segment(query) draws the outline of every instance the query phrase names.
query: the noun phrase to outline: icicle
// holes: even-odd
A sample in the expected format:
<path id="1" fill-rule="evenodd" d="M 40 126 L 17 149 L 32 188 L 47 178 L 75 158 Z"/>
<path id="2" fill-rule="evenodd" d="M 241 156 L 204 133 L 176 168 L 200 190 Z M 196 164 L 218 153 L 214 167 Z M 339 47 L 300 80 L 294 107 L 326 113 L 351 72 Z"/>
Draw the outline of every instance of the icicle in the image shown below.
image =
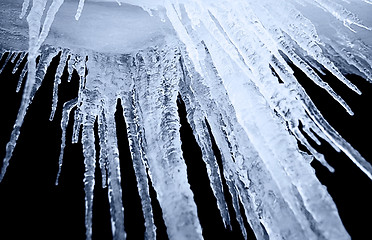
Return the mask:
<path id="1" fill-rule="evenodd" d="M 63 105 L 61 125 L 62 135 L 57 182 L 60 175 L 66 141 L 66 130 L 70 113 L 75 106 L 72 143 L 78 142 L 81 127 L 85 169 L 86 238 L 92 238 L 92 217 L 95 163 L 94 122 L 98 121 L 98 133 L 100 149 L 99 161 L 102 177 L 102 186 L 108 188 L 113 239 L 125 239 L 120 169 L 114 113 L 117 99 L 121 99 L 126 123 L 132 159 L 146 227 L 145 238 L 156 239 L 156 232 L 149 191 L 148 176 L 156 192 L 170 239 L 203 239 L 192 191 L 187 180 L 186 166 L 182 157 L 176 100 L 179 92 L 186 105 L 187 117 L 205 162 L 212 191 L 225 227 L 231 227 L 230 217 L 223 190 L 222 180 L 225 179 L 232 199 L 234 211 L 243 236 L 247 237 L 243 219 L 244 214 L 258 239 L 348 239 L 332 199 L 317 179 L 309 162 L 313 155 L 332 171 L 322 154 L 317 152 L 308 141 L 307 136 L 319 145 L 321 137 L 338 151 L 343 150 L 372 180 L 372 166 L 336 132 L 323 117 L 297 80 L 287 61 L 291 62 L 344 107 L 349 114 L 354 114 L 347 104 L 318 74 L 324 68 L 359 95 L 361 91 L 341 73 L 340 69 L 363 75 L 372 81 L 370 49 L 354 32 L 353 25 L 369 30 L 357 16 L 335 1 L 327 0 L 308 1 L 329 13 L 353 32 L 336 29 L 336 36 L 328 40 L 327 35 L 318 35 L 316 27 L 287 0 L 239 1 L 176 1 L 168 0 L 163 3 L 152 3 L 144 1 L 127 0 L 123 2 L 138 6 L 157 18 L 165 13 L 176 34 L 165 31 L 165 44 L 128 54 L 110 52 L 89 54 L 90 62 L 84 54 L 91 46 L 72 47 L 62 52 L 54 80 L 53 99 L 50 120 L 55 116 L 58 100 L 58 88 L 66 64 L 69 83 L 75 70 L 79 78 L 79 96 Z M 6 152 L 0 176 L 2 180 L 14 150 L 26 112 L 44 78 L 50 63 L 60 50 L 43 45 L 63 0 L 34 0 L 27 18 L 29 29 L 28 63 L 22 71 L 17 87 L 17 93 L 27 72 L 22 101 Z M 9 62 L 15 63 L 14 74 L 27 56 L 24 52 L 12 51 L 2 55 L 2 72 Z M 223 170 L 222 175 L 212 149 L 212 135 L 220 152 Z M 24 0 L 20 17 L 24 17 L 29 9 L 29 0 Z M 298 148 L 296 138 L 304 145 L 312 155 L 301 152 Z M 85 2 L 80 0 L 75 19 L 80 18 Z M 370 0 L 363 0 L 366 4 L 371 4 Z M 297 1 L 304 6 L 305 1 Z"/>
<path id="2" fill-rule="evenodd" d="M 7 52 L 1 52 L 0 61 L 2 60 L 4 56 Z"/>
<path id="3" fill-rule="evenodd" d="M 64 149 L 66 145 L 66 130 L 69 120 L 69 116 L 72 109 L 72 108 L 76 107 L 77 103 L 77 98 L 76 98 L 66 102 L 63 106 L 61 124 L 62 135 L 61 136 L 61 146 L 58 165 L 59 167 L 56 179 L 55 185 L 58 185 L 60 175 L 62 166 L 63 164 Z"/>
<path id="4" fill-rule="evenodd" d="M 105 188 L 107 187 L 107 169 L 108 163 L 107 142 L 107 125 L 105 116 L 104 112 L 104 108 L 100 114 L 98 118 L 98 133 L 100 149 L 99 158 L 99 163 L 101 172 L 102 180 L 102 187 Z"/>
<path id="5" fill-rule="evenodd" d="M 183 64 L 185 63 L 181 57 L 180 67 L 182 71 L 183 75 L 183 81 L 180 82 L 180 88 L 181 96 L 185 104 L 187 113 L 187 119 L 192 129 L 193 129 L 194 135 L 202 153 L 202 158 L 206 166 L 211 188 L 215 197 L 217 201 L 217 205 L 225 227 L 231 228 L 230 216 L 224 195 L 220 171 L 217 162 L 213 153 L 212 146 L 209 133 L 206 125 L 204 121 L 205 114 L 201 112 L 201 108 L 200 104 L 195 101 L 197 101 L 190 86 L 191 80 L 185 66 Z"/>
<path id="6" fill-rule="evenodd" d="M 64 0 L 53 0 L 52 4 L 50 5 L 46 15 L 42 29 L 39 36 L 37 45 L 37 49 L 39 49 L 47 37 L 52 24 L 54 20 L 54 18 L 60 7 L 63 4 Z"/>
<path id="7" fill-rule="evenodd" d="M 179 54 L 172 54 L 172 51 L 159 53 L 155 50 L 147 52 L 148 56 L 140 54 L 136 58 L 136 64 L 140 70 L 136 76 L 139 82 L 135 84 L 135 89 L 138 93 L 139 98 L 138 102 L 143 112 L 150 113 L 143 116 L 143 120 L 144 136 L 147 143 L 146 154 L 148 161 L 151 180 L 163 213 L 163 218 L 166 225 L 169 239 L 202 239 L 202 232 L 197 215 L 196 206 L 193 200 L 193 195 L 187 180 L 186 166 L 182 157 L 181 147 L 180 143 L 179 122 L 176 102 L 178 91 L 177 87 L 180 76 L 178 76 L 179 72 L 176 70 L 179 57 Z M 159 91 L 156 89 L 164 89 L 164 91 Z M 147 69 L 151 69 L 149 75 Z"/>
<path id="8" fill-rule="evenodd" d="M 79 20 L 80 17 L 83 9 L 85 0 L 79 0 L 78 8 L 76 13 L 75 18 L 77 20 Z"/>
<path id="9" fill-rule="evenodd" d="M 323 155 L 319 153 L 312 147 L 304 136 L 300 131 L 298 127 L 298 121 L 302 119 L 305 123 L 308 117 L 303 114 L 295 116 L 294 115 L 294 119 L 286 119 L 289 123 L 289 127 L 291 131 L 296 137 L 313 155 L 323 165 L 331 172 L 334 172 L 334 168 L 329 165 L 326 161 Z M 294 78 L 292 74 L 288 71 L 286 66 L 281 65 L 274 56 L 272 59 L 274 69 L 281 79 L 286 83 L 286 87 L 290 89 L 294 86 L 297 92 L 300 88 L 296 82 L 297 82 Z M 308 131 L 309 135 L 314 141 L 319 142 L 315 136 Z M 309 98 L 305 92 L 304 94 L 300 95 L 303 98 Z M 302 105 L 301 108 L 302 110 Z"/>
<path id="10" fill-rule="evenodd" d="M 137 98 L 136 92 L 133 89 L 131 95 L 128 101 L 126 101 L 123 107 L 124 111 L 123 113 L 127 127 L 127 133 L 133 165 L 136 177 L 138 189 L 141 200 L 143 214 L 145 221 L 145 239 L 156 239 L 156 227 L 154 221 L 153 213 L 150 195 L 149 190 L 149 186 L 147 172 L 147 160 L 145 152 L 143 130 L 140 125 L 141 121 L 141 117 L 138 112 L 138 107 L 136 106 Z"/>
<path id="11" fill-rule="evenodd" d="M 213 58 L 213 60 L 216 59 L 218 64 L 216 66 L 218 70 L 220 75 L 222 76 L 225 81 L 225 86 L 229 89 L 235 89 L 233 95 L 229 95 L 230 97 L 239 99 L 239 97 L 245 96 L 245 100 L 248 96 L 247 97 L 247 93 L 240 95 L 236 90 L 236 89 L 240 89 L 241 90 L 250 86 L 250 84 L 248 84 L 240 85 L 242 81 L 240 80 L 242 79 L 237 72 L 239 71 L 233 71 L 232 75 L 231 72 L 224 72 L 225 69 L 229 69 L 229 62 L 225 59 L 222 57 L 218 57 L 220 58 Z M 249 114 L 248 110 L 243 110 L 242 107 L 244 108 L 246 104 L 243 105 L 239 104 L 238 105 L 239 101 L 233 100 L 233 104 L 235 102 L 234 106 L 238 109 L 240 109 L 238 113 L 238 117 L 242 120 L 242 117 L 246 118 L 246 116 L 254 116 L 258 113 L 257 110 L 251 111 L 256 113 L 253 115 Z M 291 208 L 295 207 L 296 212 L 296 217 L 299 217 L 304 218 L 304 214 L 300 213 L 300 209 L 296 208 L 296 204 L 294 203 L 298 201 L 292 198 L 290 194 L 286 194 L 284 199 L 288 199 L 286 198 L 292 199 L 291 202 Z M 211 81 L 211 83 L 214 87 L 211 88 L 211 91 L 216 92 L 216 93 L 218 97 L 213 99 L 218 99 L 222 96 L 217 94 L 220 92 L 216 89 L 215 84 L 216 81 Z M 266 135 L 272 135 L 271 130 L 268 130 L 266 126 L 261 129 L 264 130 Z M 285 183 L 285 181 L 283 181 L 283 175 L 282 174 L 278 176 L 274 175 L 275 179 L 282 179 L 282 180 L 279 181 Z M 268 151 L 267 147 L 264 147 L 264 149 L 260 151 L 260 155 L 266 153 L 265 156 L 266 155 Z M 248 127 L 252 125 L 252 119 L 251 121 L 247 120 L 246 124 L 243 124 L 243 126 Z M 269 164 L 268 162 L 266 166 L 272 166 L 269 168 L 281 169 L 281 167 L 275 167 L 271 165 L 276 162 L 272 162 Z M 225 104 L 221 103 L 222 104 L 217 107 L 208 107 L 208 109 L 220 109 Z M 248 133 L 251 133 L 255 134 L 259 131 L 256 129 L 252 129 L 252 131 L 248 131 Z M 271 160 L 276 158 L 272 156 L 270 156 L 272 157 L 268 156 L 264 158 L 267 160 Z M 268 146 L 266 144 L 262 145 L 262 143 L 256 145 L 257 143 L 254 145 L 261 148 L 264 146 Z M 278 146 L 276 149 L 276 147 L 272 148 L 279 154 L 278 150 L 283 148 Z M 270 117 L 269 116 L 263 117 L 263 116 L 258 119 L 270 119 Z M 252 139 L 256 140 L 261 138 L 262 137 L 254 136 Z M 280 188 L 286 188 L 290 187 L 290 185 L 286 186 L 281 185 Z M 253 122 L 256 122 L 261 124 L 261 120 L 253 120 Z M 277 224 L 268 224 L 267 227 L 269 228 L 268 233 L 270 229 L 269 226 L 275 225 Z M 243 154 L 243 156 L 250 156 L 250 154 L 246 153 L 247 154 Z M 251 102 L 255 102 L 256 104 L 257 100 L 252 99 Z M 220 131 L 216 130 L 215 130 L 211 130 L 217 133 L 216 134 Z M 193 87 L 193 89 L 198 89 L 201 87 Z M 240 115 L 239 112 L 242 113 L 242 112 L 247 114 Z M 234 79 L 234 81 L 229 81 L 229 79 Z M 297 146 L 292 141 L 293 146 Z M 226 100 L 221 100 L 219 101 L 226 102 Z M 345 233 L 346 232 L 342 231 L 341 235 Z M 209 48 L 209 50 L 213 50 L 213 49 L 214 48 Z M 239 125 L 237 124 L 233 124 L 232 126 Z M 245 123 L 244 119 L 241 123 Z M 235 136 L 239 136 L 243 134 L 239 134 Z M 270 171 L 274 173 L 278 171 Z M 327 201 L 330 199 L 326 197 Z M 286 159 L 285 157 L 283 158 L 279 158 L 282 159 Z M 224 59 L 222 62 L 220 59 Z M 219 66 L 221 66 L 227 67 L 225 68 Z M 262 125 L 266 125 L 266 122 Z M 307 224 L 307 221 L 303 222 Z M 310 231 L 308 234 L 312 234 Z M 277 143 L 280 144 L 280 141 Z M 213 55 L 215 52 L 213 51 Z M 235 114 L 231 114 L 229 115 L 233 115 Z M 237 85 L 235 84 L 240 83 Z M 329 205 L 332 206 L 332 204 Z M 269 235 L 271 235 L 270 232 Z M 203 96 L 202 99 L 204 98 Z"/>
<path id="12" fill-rule="evenodd" d="M 199 74 L 203 75 L 201 69 L 199 65 L 199 57 L 194 43 L 185 29 L 180 20 L 180 16 L 177 15 L 177 11 L 175 9 L 174 5 L 170 3 L 170 0 L 167 0 L 166 5 L 166 10 L 167 15 L 170 20 L 170 21 L 178 35 L 180 39 L 185 45 L 189 55 L 195 65 L 196 70 Z"/>
<path id="13" fill-rule="evenodd" d="M 59 63 L 57 67 L 54 79 L 53 93 L 52 108 L 49 120 L 52 121 L 54 117 L 56 109 L 57 109 L 58 97 L 58 86 L 61 82 L 61 78 L 65 67 L 66 65 L 67 59 L 69 55 L 69 52 L 67 51 L 62 51 L 62 54 L 61 54 Z"/>
<path id="14" fill-rule="evenodd" d="M 20 55 L 20 56 L 17 61 L 12 71 L 12 74 L 15 74 L 17 71 L 20 65 L 24 60 L 27 55 L 26 52 L 22 52 Z"/>
<path id="15" fill-rule="evenodd" d="M 25 64 L 25 65 L 22 71 L 18 80 L 16 91 L 18 93 L 20 90 L 22 86 L 23 80 L 24 80 L 26 75 L 28 71 L 28 64 Z"/>
<path id="16" fill-rule="evenodd" d="M 277 32 L 283 31 L 303 50 L 310 56 L 319 63 L 352 90 L 359 94 L 361 93 L 359 89 L 341 74 L 341 73 L 334 63 L 324 56 L 323 52 L 319 45 L 320 40 L 313 24 L 290 4 L 283 1 L 279 4 L 275 4 L 274 12 L 267 13 L 267 9 L 261 11 L 257 9 L 256 13 L 261 15 L 268 13 L 265 16 L 260 18 L 269 29 L 270 33 L 277 36 Z M 281 21 L 275 21 L 273 16 L 282 18 Z M 290 15 L 282 13 L 288 12 L 287 8 L 292 10 Z M 254 7 L 260 8 L 258 5 Z M 293 16 L 293 18 L 289 17 Z"/>
<path id="17" fill-rule="evenodd" d="M 355 114 L 353 112 L 346 102 L 331 88 L 328 83 L 324 82 L 312 68 L 303 60 L 288 47 L 286 42 L 282 41 L 281 43 L 283 44 L 284 48 L 281 49 L 292 62 L 299 68 L 317 85 L 327 91 L 328 94 L 338 102 L 339 102 L 341 106 L 345 108 L 345 110 L 351 115 Z M 272 61 L 275 66 L 275 69 L 278 70 L 278 69 L 282 70 L 283 68 L 275 57 L 273 57 Z"/>
<path id="18" fill-rule="evenodd" d="M 232 198 L 232 203 L 235 213 L 237 222 L 238 222 L 240 228 L 244 239 L 247 240 L 247 232 L 245 227 L 244 224 L 243 218 L 240 211 L 239 201 L 238 197 L 238 193 L 237 193 L 233 182 L 228 178 L 227 177 L 226 181 L 229 191 L 230 194 Z M 225 179 L 228 175 L 231 175 L 227 172 L 224 172 Z"/>
<path id="19" fill-rule="evenodd" d="M 101 114 L 99 121 L 99 139 L 101 151 L 99 160 L 102 176 L 102 180 L 107 177 L 108 197 L 110 206 L 111 220 L 111 226 L 113 239 L 126 239 L 126 234 L 124 228 L 124 210 L 122 202 L 122 197 L 121 180 L 120 171 L 119 154 L 117 146 L 116 127 L 115 125 L 114 112 L 108 111 L 108 113 L 104 106 L 102 111 L 106 112 Z M 101 183 L 106 185 L 106 181 Z M 110 108 L 116 105 L 110 105 Z"/>
<path id="20" fill-rule="evenodd" d="M 38 64 L 38 69 L 36 69 L 36 61 L 37 53 L 49 30 L 53 18 L 59 7 L 55 11 L 53 3 L 50 8 L 51 14 L 45 19 L 46 25 L 43 25 L 41 39 L 39 34 L 42 17 L 47 0 L 39 0 L 37 1 L 33 1 L 33 5 L 27 18 L 29 29 L 29 44 L 28 67 L 28 76 L 22 99 L 21 105 L 11 134 L 11 138 L 7 145 L 6 155 L 3 161 L 3 166 L 0 175 L 0 182 L 3 178 L 7 167 L 9 165 L 9 161 L 12 155 L 18 138 L 20 133 L 20 129 L 27 111 L 27 109 L 43 80 L 48 66 L 55 55 L 53 55 L 53 51 L 47 48 L 44 52 L 48 53 L 45 61 L 40 60 L 41 63 Z M 24 10 L 28 6 L 26 1 L 25 4 Z"/>
<path id="21" fill-rule="evenodd" d="M 75 115 L 77 122 L 82 121 L 78 119 L 83 119 L 82 126 L 83 126 L 82 139 L 85 135 L 84 131 L 86 115 L 98 116 L 98 127 L 99 141 L 101 150 L 99 162 L 104 179 L 104 171 L 107 171 L 106 175 L 107 181 L 108 195 L 111 217 L 111 226 L 113 239 L 126 239 L 126 234 L 124 228 L 124 210 L 122 202 L 122 195 L 120 169 L 119 154 L 117 143 L 116 128 L 114 115 L 115 115 L 116 98 L 106 98 L 112 92 L 102 87 L 102 81 L 112 81 L 111 76 L 101 64 L 103 59 L 99 54 L 94 55 L 89 55 L 89 61 L 85 63 L 84 57 L 78 57 L 75 68 L 80 78 L 80 84 L 78 98 L 78 103 L 81 103 L 80 108 L 82 116 L 78 113 Z M 89 74 L 85 82 L 85 67 L 89 68 Z M 78 135 L 76 130 L 80 125 L 79 123 L 74 126 L 74 134 Z M 95 121 L 90 121 L 91 128 Z M 91 228 L 90 222 L 88 222 L 88 227 Z M 101 163 L 107 163 L 106 167 Z M 92 148 L 95 146 L 93 142 Z M 88 220 L 90 219 L 88 215 Z"/>
<path id="22" fill-rule="evenodd" d="M 19 18 L 22 18 L 20 19 L 24 18 L 24 15 L 25 17 L 27 11 L 29 7 L 29 4 L 30 0 L 24 0 L 23 4 L 22 5 L 22 10 L 20 15 Z"/>
<path id="23" fill-rule="evenodd" d="M 18 52 L 14 52 L 14 53 L 10 61 L 12 63 L 14 63 L 17 58 L 18 57 L 20 53 Z"/>
<path id="24" fill-rule="evenodd" d="M 83 124 L 82 141 L 84 160 L 85 169 L 84 176 L 85 204 L 85 220 L 86 236 L 86 240 L 91 240 L 92 236 L 92 223 L 93 203 L 95 179 L 95 160 L 96 152 L 95 154 L 94 131 L 94 126 L 95 116 L 87 116 Z"/>
<path id="25" fill-rule="evenodd" d="M 8 52 L 8 54 L 4 62 L 2 67 L 0 69 L 0 74 L 2 72 L 8 63 L 14 53 L 12 52 Z"/>
<path id="26" fill-rule="evenodd" d="M 41 43 L 39 45 L 39 40 L 41 25 L 41 21 L 47 2 L 47 0 L 35 0 L 27 17 L 27 19 L 29 30 L 29 48 L 28 52 L 29 52 L 28 58 L 33 60 L 35 59 Z M 28 78 L 32 81 L 34 75 L 30 74 Z M 33 73 L 33 69 L 32 71 L 30 67 L 29 69 L 30 73 Z M 30 60 L 29 63 L 30 65 Z"/>
<path id="27" fill-rule="evenodd" d="M 67 62 L 67 70 L 69 75 L 68 76 L 68 82 L 70 82 L 72 78 L 73 71 L 75 67 L 75 65 L 77 62 L 77 56 L 70 54 Z"/>
<path id="28" fill-rule="evenodd" d="M 107 171 L 108 191 L 110 207 L 111 217 L 111 224 L 113 239 L 126 239 L 126 233 L 124 229 L 124 210 L 122 202 L 122 197 L 121 180 L 120 169 L 119 154 L 117 146 L 117 142 L 115 121 L 113 112 L 108 115 L 107 124 L 107 147 L 108 157 L 107 164 L 108 162 Z"/>
<path id="29" fill-rule="evenodd" d="M 342 22 L 343 22 L 344 26 L 346 27 L 353 32 L 357 32 L 355 30 L 351 28 L 351 24 L 367 30 L 371 30 L 369 27 L 365 26 L 362 22 L 357 16 L 346 9 L 341 5 L 337 3 L 327 0 L 315 0 L 316 4 L 317 3 L 324 9 L 330 13 L 337 19 Z"/>
<path id="30" fill-rule="evenodd" d="M 348 156 L 372 181 L 372 165 L 363 158 L 358 151 L 357 151 L 338 134 L 336 130 L 331 127 L 328 122 L 324 119 L 320 113 L 316 108 L 311 102 L 307 101 L 307 106 L 306 110 L 314 121 L 318 126 L 330 140 Z"/>
<path id="31" fill-rule="evenodd" d="M 75 111 L 74 116 L 74 123 L 73 128 L 72 141 L 73 145 L 74 143 L 78 143 L 79 138 L 80 130 L 82 123 L 82 114 L 79 108 Z M 79 105 L 79 102 L 78 103 Z"/>
<path id="32" fill-rule="evenodd" d="M 304 132 L 318 145 L 321 145 L 321 142 L 319 140 L 313 133 L 309 127 L 305 125 L 303 128 Z"/>
<path id="33" fill-rule="evenodd" d="M 28 77 L 22 98 L 21 106 L 20 106 L 15 124 L 14 124 L 10 139 L 6 147 L 6 154 L 3 160 L 3 166 L 1 170 L 0 177 L 0 183 L 3 178 L 14 150 L 20 133 L 20 129 L 23 123 L 28 107 L 31 103 L 37 91 L 41 85 L 48 67 L 50 63 L 54 56 L 58 53 L 53 49 L 46 47 L 44 51 L 45 53 L 40 60 L 40 61 L 36 68 L 36 59 L 29 56 L 28 63 L 29 68 L 32 69 L 32 72 Z"/>

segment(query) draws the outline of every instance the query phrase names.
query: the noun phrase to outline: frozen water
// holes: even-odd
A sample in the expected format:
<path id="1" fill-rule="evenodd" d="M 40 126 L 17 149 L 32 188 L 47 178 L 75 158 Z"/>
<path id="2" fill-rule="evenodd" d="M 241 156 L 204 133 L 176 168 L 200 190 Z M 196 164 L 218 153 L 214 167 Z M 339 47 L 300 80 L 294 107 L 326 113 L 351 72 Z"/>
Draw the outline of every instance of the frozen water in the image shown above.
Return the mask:
<path id="1" fill-rule="evenodd" d="M 0 4 L 0 51 L 7 54 L 4 63 L 15 62 L 14 74 L 26 56 L 28 62 L 22 72 L 17 90 L 21 89 L 23 78 L 27 74 L 21 106 L 6 151 L 0 176 L 0 181 L 3 179 L 16 145 L 26 112 L 42 82 L 51 60 L 57 56 L 60 60 L 56 71 L 50 120 L 54 119 L 58 100 L 58 88 L 65 68 L 70 76 L 75 72 L 79 78 L 79 91 L 77 97 L 63 104 L 61 125 L 62 133 L 60 157 L 56 185 L 61 171 L 70 112 L 74 112 L 74 132 L 72 142 L 77 143 L 81 131 L 85 170 L 84 177 L 86 238 L 91 240 L 96 161 L 99 161 L 103 186 L 108 188 L 112 235 L 114 239 L 126 239 L 124 221 L 119 156 L 114 115 L 118 98 L 122 106 L 134 169 L 145 221 L 145 239 L 156 239 L 156 233 L 149 187 L 150 181 L 156 192 L 170 239 L 203 239 L 202 232 L 181 149 L 180 126 L 176 102 L 179 95 L 186 104 L 187 117 L 207 168 L 209 180 L 225 227 L 231 228 L 231 217 L 224 197 L 230 195 L 236 218 L 246 238 L 243 213 L 258 239 L 350 239 L 343 226 L 332 198 L 316 177 L 310 163 L 313 157 L 330 170 L 334 171 L 321 153 L 317 152 L 303 132 L 320 145 L 320 139 L 327 141 L 335 150 L 343 152 L 372 180 L 372 167 L 324 118 L 293 74 L 292 65 L 298 68 L 317 85 L 324 89 L 352 116 L 354 111 L 320 76 L 327 71 L 353 91 L 359 94 L 364 90 L 358 88 L 343 75 L 354 72 L 372 83 L 372 48 L 370 1 L 296 0 L 196 1 L 175 1 L 167 0 L 162 2 L 121 0 L 117 1 L 86 1 L 40 0 L 26 1 L 3 0 Z M 212 150 L 212 135 L 221 154 L 222 171 Z M 307 148 L 308 153 L 300 152 L 296 139 Z M 227 183 L 228 193 L 224 193 L 222 181 Z M 99 144 L 100 152 L 96 155 L 95 140 Z M 94 124 L 98 124 L 98 137 L 94 132 Z"/>

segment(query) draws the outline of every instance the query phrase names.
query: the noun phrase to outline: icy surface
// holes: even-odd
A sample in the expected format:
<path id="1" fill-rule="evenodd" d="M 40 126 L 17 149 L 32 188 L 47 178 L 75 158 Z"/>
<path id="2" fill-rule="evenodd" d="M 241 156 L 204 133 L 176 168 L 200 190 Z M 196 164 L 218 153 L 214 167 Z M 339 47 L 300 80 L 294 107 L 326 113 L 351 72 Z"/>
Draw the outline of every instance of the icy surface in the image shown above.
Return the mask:
<path id="1" fill-rule="evenodd" d="M 61 148 L 56 184 L 62 169 L 67 123 L 74 112 L 73 143 L 78 142 L 80 130 L 85 169 L 84 178 L 86 239 L 92 238 L 92 215 L 95 181 L 94 174 L 97 160 L 102 174 L 102 186 L 107 187 L 110 207 L 112 235 L 114 239 L 126 239 L 119 159 L 114 113 L 119 99 L 122 106 L 134 169 L 145 221 L 145 239 L 157 239 L 149 188 L 149 180 L 155 190 L 170 239 L 203 239 L 202 232 L 181 149 L 180 126 L 176 102 L 179 95 L 185 103 L 188 121 L 201 150 L 212 190 L 225 227 L 231 228 L 231 217 L 224 197 L 230 194 L 236 218 L 245 237 L 246 231 L 243 220 L 243 213 L 258 239 L 350 239 L 340 220 L 336 206 L 324 187 L 317 179 L 309 162 L 314 158 L 330 170 L 334 171 L 322 154 L 314 150 L 304 132 L 319 145 L 319 138 L 324 139 L 338 151 L 342 151 L 372 180 L 372 166 L 328 124 L 293 74 L 291 63 L 298 68 L 320 87 L 324 89 L 353 116 L 352 108 L 320 77 L 326 70 L 359 95 L 364 89 L 359 89 L 344 76 L 345 72 L 358 74 L 372 83 L 372 38 L 371 33 L 372 19 L 368 14 L 371 10 L 371 1 L 296 0 L 196 1 L 86 1 L 40 0 L 26 1 L 3 0 L 0 4 L 0 49 L 5 62 L 16 63 L 13 74 L 27 57 L 16 91 L 20 91 L 24 77 L 27 73 L 21 106 L 6 151 L 0 176 L 1 181 L 14 151 L 23 120 L 53 58 L 57 57 L 59 61 L 55 76 L 50 121 L 57 111 L 62 111 L 61 127 L 62 131 Z M 64 104 L 63 109 L 57 109 L 58 88 L 65 68 L 70 78 L 74 72 L 79 76 L 79 95 Z M 223 171 L 218 165 L 212 147 L 212 135 L 221 154 Z M 307 148 L 309 154 L 299 150 L 296 139 Z M 228 194 L 223 191 L 223 178 L 227 184 Z M 100 145 L 100 152 L 96 155 L 95 142 Z M 98 137 L 94 132 L 95 122 L 98 126 Z"/>

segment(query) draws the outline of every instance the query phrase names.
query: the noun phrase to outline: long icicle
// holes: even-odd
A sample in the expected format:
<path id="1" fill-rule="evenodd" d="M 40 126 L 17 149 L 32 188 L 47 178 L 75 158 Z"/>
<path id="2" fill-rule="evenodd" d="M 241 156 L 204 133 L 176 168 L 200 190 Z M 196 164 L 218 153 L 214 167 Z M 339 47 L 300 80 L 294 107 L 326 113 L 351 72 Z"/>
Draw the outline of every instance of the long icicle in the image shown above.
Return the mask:
<path id="1" fill-rule="evenodd" d="M 69 116 L 71 111 L 77 104 L 77 98 L 76 98 L 66 102 L 63 106 L 61 124 L 62 135 L 61 136 L 61 146 L 58 165 L 59 166 L 57 175 L 55 185 L 58 185 L 59 181 L 60 173 L 61 175 L 61 170 L 63 163 L 64 149 L 66 145 L 66 131 L 69 120 Z"/>

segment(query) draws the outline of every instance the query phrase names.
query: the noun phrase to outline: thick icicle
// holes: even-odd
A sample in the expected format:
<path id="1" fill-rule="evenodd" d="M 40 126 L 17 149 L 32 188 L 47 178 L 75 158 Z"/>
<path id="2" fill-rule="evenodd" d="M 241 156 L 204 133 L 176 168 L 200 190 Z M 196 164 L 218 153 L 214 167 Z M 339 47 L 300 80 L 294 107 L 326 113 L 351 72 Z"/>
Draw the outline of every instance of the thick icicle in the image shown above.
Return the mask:
<path id="1" fill-rule="evenodd" d="M 126 234 L 124 228 L 124 210 L 122 202 L 121 178 L 120 174 L 119 151 L 118 153 L 115 121 L 114 119 L 113 112 L 110 113 L 112 114 L 108 114 L 107 125 L 107 145 L 108 157 L 107 164 L 108 162 L 107 170 L 108 192 L 109 201 L 110 205 L 111 219 L 111 226 L 113 237 L 113 239 L 126 239 Z"/>
<path id="2" fill-rule="evenodd" d="M 150 113 L 143 116 L 143 122 L 145 138 L 147 142 L 146 154 L 148 161 L 150 174 L 152 183 L 157 195 L 158 200 L 163 211 L 163 218 L 167 227 L 167 231 L 169 239 L 202 239 L 202 233 L 199 221 L 197 215 L 196 208 L 187 178 L 186 166 L 182 157 L 179 130 L 179 122 L 176 102 L 178 91 L 177 87 L 180 76 L 177 70 L 177 66 L 179 54 L 173 55 L 171 50 L 160 52 L 156 50 L 151 50 L 143 54 L 139 54 L 136 58 L 136 64 L 139 71 L 136 75 L 138 81 L 143 83 L 134 86 L 138 94 L 139 107 L 145 112 Z M 139 81 L 142 79 L 149 79 L 149 81 Z M 157 91 L 157 89 L 163 89 L 163 91 Z"/>
<path id="3" fill-rule="evenodd" d="M 102 180 L 102 187 L 105 188 L 107 187 L 107 169 L 108 163 L 107 142 L 107 125 L 104 110 L 100 110 L 102 111 L 98 117 L 98 133 L 100 149 L 99 158 L 99 163 L 101 172 Z"/>
<path id="4" fill-rule="evenodd" d="M 89 59 L 86 63 L 90 74 L 88 75 L 85 83 L 85 61 L 79 61 L 76 68 L 77 72 L 80 77 L 80 85 L 78 101 L 82 101 L 81 110 L 82 124 L 83 128 L 82 137 L 85 135 L 84 131 L 86 114 L 98 117 L 98 125 L 99 141 L 102 155 L 100 155 L 100 166 L 105 167 L 102 171 L 107 171 L 106 177 L 107 177 L 108 198 L 110 207 L 111 219 L 111 227 L 113 239 L 126 239 L 126 234 L 124 227 L 124 210 L 122 202 L 122 195 L 120 170 L 119 153 L 117 144 L 116 127 L 114 115 L 115 114 L 116 100 L 114 91 L 112 92 L 108 89 L 102 89 L 103 80 L 111 82 L 114 75 L 110 74 L 107 69 L 102 66 L 102 60 L 108 60 L 99 54 L 89 55 Z M 83 56 L 81 59 L 85 59 Z"/>
<path id="5" fill-rule="evenodd" d="M 96 166 L 95 159 L 96 153 L 95 149 L 94 128 L 95 116 L 87 115 L 84 120 L 82 134 L 82 143 L 83 149 L 85 170 L 84 174 L 84 178 L 85 202 L 85 220 L 86 236 L 86 240 L 92 240 L 92 228 L 93 206 L 93 199 L 95 180 L 95 164 Z"/>

